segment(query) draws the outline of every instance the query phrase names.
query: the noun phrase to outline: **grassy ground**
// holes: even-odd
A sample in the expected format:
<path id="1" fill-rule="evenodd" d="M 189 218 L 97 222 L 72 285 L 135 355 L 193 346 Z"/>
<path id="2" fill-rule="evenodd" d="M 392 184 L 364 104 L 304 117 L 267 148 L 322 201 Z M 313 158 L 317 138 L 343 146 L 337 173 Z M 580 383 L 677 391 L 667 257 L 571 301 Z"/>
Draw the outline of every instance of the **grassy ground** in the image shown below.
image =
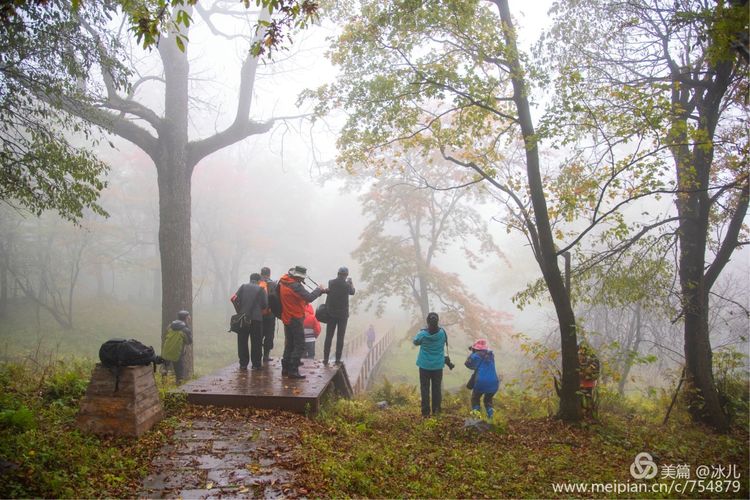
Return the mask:
<path id="1" fill-rule="evenodd" d="M 632 401 L 604 400 L 601 421 L 571 426 L 541 415 L 543 406 L 529 394 L 505 393 L 498 396 L 496 416 L 489 431 L 481 434 L 464 429 L 464 420 L 469 417 L 468 390 L 446 395 L 441 418 L 421 419 L 415 387 L 384 384 L 364 399 L 329 401 L 316 419 L 293 418 L 299 448 L 290 465 L 299 473 L 288 497 L 461 498 L 618 497 L 615 493 L 554 492 L 552 483 L 624 485 L 662 483 L 668 485 L 670 480 L 636 481 L 629 474 L 636 453 L 649 452 L 660 466 L 688 464 L 694 474 L 697 466 L 736 466 L 743 477 L 724 486 L 724 491 L 693 491 L 688 497 L 748 498 L 748 438 L 746 413 L 730 435 L 716 435 L 707 429 L 690 424 L 683 412 L 677 411 L 667 426 L 658 425 L 652 408 L 661 408 L 662 402 Z M 99 438 L 77 432 L 73 421 L 90 375 L 91 361 L 57 361 L 47 364 L 29 359 L 0 365 L 0 497 L 86 498 L 91 497 L 128 498 L 135 496 L 160 446 L 170 440 L 179 421 L 222 412 L 186 406 L 173 398 L 164 399 L 168 417 L 139 440 Z M 680 497 L 674 494 L 628 492 L 619 497 Z M 388 409 L 379 409 L 374 401 L 389 401 Z M 242 410 L 254 419 L 253 410 Z M 284 421 L 283 413 L 273 417 Z"/>
<path id="2" fill-rule="evenodd" d="M 659 464 L 688 464 L 693 472 L 698 465 L 715 466 L 735 465 L 742 474 L 741 480 L 729 484 L 693 485 L 694 491 L 686 495 L 623 490 L 620 498 L 691 497 L 748 498 L 748 429 L 735 429 L 731 435 L 722 436 L 688 423 L 682 413 L 663 427 L 641 416 L 608 414 L 600 422 L 571 426 L 550 418 L 520 418 L 507 413 L 515 403 L 499 402 L 497 414 L 490 431 L 483 433 L 464 429 L 464 420 L 469 417 L 467 397 L 448 397 L 441 418 L 421 419 L 414 391 L 401 390 L 394 406 L 380 411 L 371 400 L 339 401 L 303 433 L 300 486 L 321 497 L 409 498 L 498 498 L 617 497 L 616 488 L 636 488 L 641 481 L 645 484 L 663 483 L 667 489 L 672 481 L 668 478 L 637 481 L 630 476 L 630 466 L 638 452 L 649 452 Z M 553 483 L 613 485 L 610 493 L 555 492 Z"/>
<path id="3" fill-rule="evenodd" d="M 91 361 L 61 360 L 46 364 L 27 358 L 23 361 L 0 364 L 0 480 L 0 498 L 27 498 L 32 497 L 55 498 L 128 497 L 136 490 L 158 446 L 167 439 L 168 430 L 172 424 L 170 418 L 162 422 L 154 430 L 138 440 L 128 439 L 102 439 L 79 432 L 75 427 L 75 416 L 89 380 L 92 366 Z"/>
<path id="4" fill-rule="evenodd" d="M 44 313 L 37 315 L 33 307 L 25 303 L 14 304 L 10 314 L 0 322 L 0 355 L 5 359 L 24 357 L 53 359 L 70 356 L 98 361 L 98 350 L 102 343 L 111 338 L 134 338 L 160 351 L 161 333 L 158 328 L 161 313 L 159 308 L 146 304 L 131 304 L 102 299 L 79 302 L 75 308 L 74 328 L 69 330 L 62 329 L 50 316 Z M 228 318 L 219 308 L 199 308 L 195 311 L 194 326 L 194 344 L 195 375 L 199 376 L 236 361 L 236 338 L 234 334 L 227 332 Z M 274 353 L 281 350 L 277 341 Z"/>
<path id="5" fill-rule="evenodd" d="M 462 387 L 468 377 L 460 338 L 450 348 L 457 369 L 445 372 L 444 414 L 439 418 L 421 419 L 418 408 L 416 351 L 408 341 L 395 344 L 381 365 L 390 383 L 381 378 L 368 398 L 350 401 L 331 401 L 316 419 L 297 419 L 300 448 L 293 464 L 300 473 L 295 486 L 298 495 L 309 497 L 429 498 L 666 497 L 697 497 L 749 498 L 747 380 L 738 381 L 736 427 L 726 436 L 692 424 L 679 408 L 666 426 L 659 425 L 670 399 L 667 391 L 625 400 L 602 390 L 600 421 L 568 426 L 549 417 L 555 401 L 539 398 L 509 380 L 496 398 L 497 413 L 490 431 L 480 434 L 464 429 L 464 420 L 469 417 L 468 391 Z M 135 496 L 159 446 L 168 441 L 178 420 L 191 418 L 203 410 L 188 410 L 172 399 L 166 400 L 168 417 L 138 441 L 105 439 L 82 434 L 75 429 L 74 420 L 101 342 L 112 337 L 133 337 L 155 346 L 159 345 L 158 310 L 147 306 L 126 306 L 103 302 L 79 306 L 75 329 L 61 330 L 43 315 L 21 309 L 0 324 L 0 344 L 5 361 L 0 364 L 0 498 L 36 497 L 55 498 L 105 497 L 122 498 Z M 697 466 L 736 468 L 742 475 L 737 481 L 694 483 L 687 495 L 625 490 L 617 496 L 617 489 L 657 483 L 674 486 L 672 479 L 634 480 L 629 471 L 636 455 L 648 451 L 660 467 L 687 465 L 694 481 Z M 236 348 L 233 335 L 226 332 L 224 313 L 196 311 L 196 375 L 233 362 Z M 554 491 L 553 483 L 587 485 L 596 483 L 613 489 L 597 492 Z M 376 401 L 388 401 L 388 409 L 377 409 Z M 691 487 L 683 478 L 675 482 Z M 505 375 L 502 361 L 497 370 Z"/>

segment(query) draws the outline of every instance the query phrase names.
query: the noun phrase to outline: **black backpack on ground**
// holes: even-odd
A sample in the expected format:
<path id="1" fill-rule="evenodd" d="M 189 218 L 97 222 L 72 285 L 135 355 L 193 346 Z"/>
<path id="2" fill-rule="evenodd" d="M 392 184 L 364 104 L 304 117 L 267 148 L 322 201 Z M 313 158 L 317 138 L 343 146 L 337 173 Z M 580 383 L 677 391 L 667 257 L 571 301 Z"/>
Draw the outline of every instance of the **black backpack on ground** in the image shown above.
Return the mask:
<path id="1" fill-rule="evenodd" d="M 119 390 L 119 377 L 120 367 L 127 366 L 142 366 L 153 364 L 155 369 L 155 365 L 164 362 L 154 351 L 153 347 L 144 345 L 140 341 L 133 339 L 110 339 L 102 344 L 99 351 L 99 357 L 102 365 L 114 373 L 116 379 L 115 386 L 115 391 Z"/>
<path id="2" fill-rule="evenodd" d="M 282 286 L 280 281 L 276 281 L 272 286 L 268 288 L 268 304 L 271 311 L 276 318 L 280 319 L 282 315 L 282 311 L 281 292 L 280 287 Z"/>

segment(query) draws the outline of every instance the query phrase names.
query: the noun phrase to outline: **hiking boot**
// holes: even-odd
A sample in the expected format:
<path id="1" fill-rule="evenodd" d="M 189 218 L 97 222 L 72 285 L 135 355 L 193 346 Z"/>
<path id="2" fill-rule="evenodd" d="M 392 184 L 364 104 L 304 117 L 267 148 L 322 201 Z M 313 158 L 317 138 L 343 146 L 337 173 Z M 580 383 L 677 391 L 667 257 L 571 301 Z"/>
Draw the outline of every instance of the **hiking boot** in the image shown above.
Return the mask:
<path id="1" fill-rule="evenodd" d="M 304 379 L 307 377 L 304 375 L 300 374 L 298 370 L 294 370 L 296 371 L 291 372 L 288 374 L 288 378 L 295 379 Z"/>
<path id="2" fill-rule="evenodd" d="M 328 366 L 329 364 L 329 363 L 328 359 L 324 359 L 322 362 L 324 366 Z"/>
<path id="3" fill-rule="evenodd" d="M 334 363 L 335 366 L 339 366 L 343 364 L 344 363 L 340 360 L 336 360 Z"/>
<path id="4" fill-rule="evenodd" d="M 271 362 L 269 361 L 273 361 L 273 358 L 267 356 L 263 358 L 263 362 L 266 363 Z"/>

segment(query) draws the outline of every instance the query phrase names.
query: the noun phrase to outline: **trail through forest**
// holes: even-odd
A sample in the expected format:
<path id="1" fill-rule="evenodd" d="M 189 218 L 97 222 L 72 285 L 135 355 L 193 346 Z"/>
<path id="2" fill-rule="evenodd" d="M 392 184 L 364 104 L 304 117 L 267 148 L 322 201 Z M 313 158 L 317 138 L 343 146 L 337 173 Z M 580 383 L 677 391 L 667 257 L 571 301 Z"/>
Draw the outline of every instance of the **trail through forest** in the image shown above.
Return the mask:
<path id="1" fill-rule="evenodd" d="M 152 498 L 293 498 L 307 493 L 294 488 L 291 481 L 295 467 L 291 452 L 299 445 L 299 420 L 305 418 L 292 414 L 255 410 L 251 413 L 240 410 L 197 407 L 190 406 L 179 418 L 179 422 L 172 430 L 171 442 L 162 447 L 152 462 L 151 470 L 144 480 L 139 497 Z"/>

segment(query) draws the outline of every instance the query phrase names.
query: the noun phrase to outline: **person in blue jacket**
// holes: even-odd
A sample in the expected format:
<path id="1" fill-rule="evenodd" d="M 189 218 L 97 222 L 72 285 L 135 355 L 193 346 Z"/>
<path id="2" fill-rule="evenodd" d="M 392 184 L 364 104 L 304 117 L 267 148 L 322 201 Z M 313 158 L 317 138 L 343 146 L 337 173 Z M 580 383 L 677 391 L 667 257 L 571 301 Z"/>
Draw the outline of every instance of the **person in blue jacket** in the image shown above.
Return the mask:
<path id="1" fill-rule="evenodd" d="M 493 404 L 493 398 L 499 387 L 499 380 L 496 370 L 493 352 L 488 347 L 488 343 L 486 339 L 479 339 L 469 348 L 471 353 L 465 362 L 465 366 L 470 369 L 476 371 L 476 379 L 471 398 L 472 410 L 481 411 L 480 400 L 483 396 L 485 409 L 489 418 L 492 418 L 494 413 Z"/>
<path id="2" fill-rule="evenodd" d="M 413 344 L 420 347 L 416 363 L 419 368 L 421 399 L 421 411 L 423 417 L 430 417 L 430 407 L 434 416 L 441 412 L 443 366 L 445 362 L 445 347 L 447 343 L 447 335 L 444 329 L 438 325 L 439 317 L 437 313 L 431 311 L 426 318 L 427 326 L 421 329 L 413 339 Z"/>

